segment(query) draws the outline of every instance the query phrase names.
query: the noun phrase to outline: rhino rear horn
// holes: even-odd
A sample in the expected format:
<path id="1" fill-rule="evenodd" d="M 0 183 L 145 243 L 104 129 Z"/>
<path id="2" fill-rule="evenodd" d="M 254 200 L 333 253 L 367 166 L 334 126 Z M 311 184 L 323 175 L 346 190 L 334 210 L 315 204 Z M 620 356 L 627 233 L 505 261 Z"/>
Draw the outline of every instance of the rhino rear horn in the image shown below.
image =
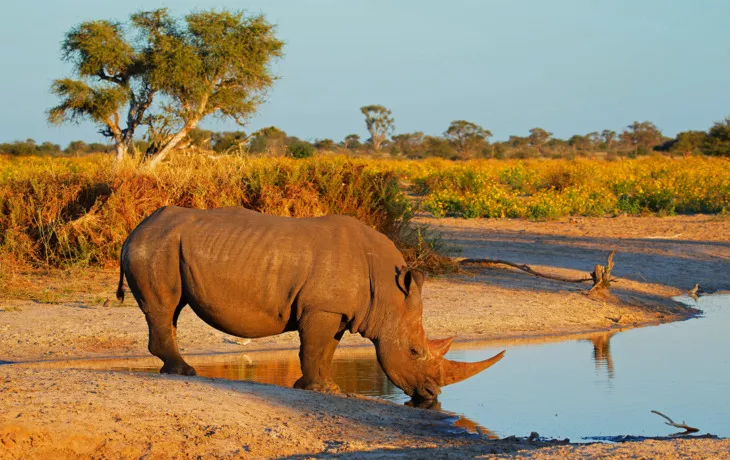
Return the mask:
<path id="1" fill-rule="evenodd" d="M 443 357 L 449 350 L 452 344 L 454 337 L 450 337 L 444 339 L 428 340 L 428 345 L 430 350 L 432 354 L 438 357 Z"/>
<path id="2" fill-rule="evenodd" d="M 493 357 L 483 361 L 472 363 L 466 363 L 453 361 L 445 359 L 442 360 L 442 379 L 441 386 L 444 386 L 459 382 L 468 378 L 490 367 L 502 359 L 506 351 L 504 350 Z"/>

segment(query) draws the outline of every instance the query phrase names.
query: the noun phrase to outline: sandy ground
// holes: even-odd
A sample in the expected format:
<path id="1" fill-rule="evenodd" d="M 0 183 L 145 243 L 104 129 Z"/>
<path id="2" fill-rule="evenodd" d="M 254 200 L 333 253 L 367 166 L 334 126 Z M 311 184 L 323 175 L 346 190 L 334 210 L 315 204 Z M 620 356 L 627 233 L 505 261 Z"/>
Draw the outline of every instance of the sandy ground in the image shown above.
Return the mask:
<path id="1" fill-rule="evenodd" d="M 91 366 L 83 360 L 62 364 L 60 360 L 122 356 L 147 356 L 147 332 L 143 316 L 132 300 L 119 304 L 113 300 L 117 271 L 26 273 L 9 269 L 0 278 L 0 361 L 28 363 L 0 366 L 0 447 L 0 458 L 55 457 L 134 458 L 183 457 L 390 456 L 455 458 L 508 453 L 529 457 L 657 457 L 730 458 L 730 444 L 726 440 L 649 441 L 611 446 L 546 446 L 525 441 L 490 441 L 483 438 L 445 435 L 448 422 L 439 412 L 414 409 L 353 397 L 328 396 L 267 385 L 213 379 L 140 375 L 78 368 Z M 461 257 L 506 259 L 565 276 L 581 276 L 606 259 L 609 250 L 617 250 L 615 292 L 622 302 L 598 302 L 583 295 L 588 286 L 559 283 L 500 268 L 471 269 L 461 274 L 427 281 L 424 294 L 424 327 L 432 338 L 454 335 L 465 344 L 486 340 L 558 340 L 567 334 L 617 330 L 686 318 L 694 312 L 669 300 L 697 283 L 708 291 L 730 288 L 730 279 L 723 275 L 730 267 L 730 220 L 703 216 L 660 218 L 573 219 L 544 223 L 504 220 L 421 219 L 442 231 L 446 244 L 460 248 Z M 180 318 L 178 338 L 184 354 L 297 348 L 299 340 L 294 333 L 246 342 L 211 329 L 186 308 Z M 368 345 L 361 337 L 346 335 L 343 346 Z M 30 361 L 51 361 L 43 367 Z"/>
<path id="2" fill-rule="evenodd" d="M 446 244 L 458 250 L 458 255 L 470 258 L 486 257 L 504 259 L 532 265 L 546 265 L 590 273 L 596 263 L 605 263 L 608 252 L 616 250 L 614 275 L 645 283 L 658 283 L 687 290 L 697 283 L 708 292 L 726 289 L 730 286 L 730 279 L 726 275 L 730 262 L 730 218 L 698 215 L 664 217 L 570 218 L 557 221 L 539 222 L 509 219 L 498 220 L 438 219 L 421 218 L 420 221 L 440 231 Z"/>

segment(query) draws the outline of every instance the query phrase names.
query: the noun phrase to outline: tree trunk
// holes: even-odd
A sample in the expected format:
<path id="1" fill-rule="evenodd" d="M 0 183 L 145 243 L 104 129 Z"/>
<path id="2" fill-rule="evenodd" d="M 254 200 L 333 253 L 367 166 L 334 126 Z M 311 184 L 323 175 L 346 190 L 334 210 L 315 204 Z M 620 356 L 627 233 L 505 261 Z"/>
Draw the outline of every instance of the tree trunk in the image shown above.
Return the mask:
<path id="1" fill-rule="evenodd" d="M 381 144 L 382 142 L 379 138 L 374 135 L 372 135 L 373 147 L 376 152 L 379 151 L 380 151 Z"/>
<path id="2" fill-rule="evenodd" d="M 114 166 L 119 166 L 124 160 L 127 154 L 128 150 L 127 144 L 123 140 L 115 142 L 115 151 Z"/>
<path id="3" fill-rule="evenodd" d="M 148 164 L 149 168 L 153 169 L 168 156 L 168 155 L 189 133 L 197 124 L 197 121 L 186 125 L 167 142 L 161 150 L 152 157 Z"/>
<path id="4" fill-rule="evenodd" d="M 606 267 L 596 264 L 594 270 L 591 275 L 594 284 L 588 293 L 588 296 L 597 299 L 617 301 L 617 300 L 610 291 L 612 279 L 611 273 L 614 266 L 613 258 L 616 252 L 612 250 L 608 257 Z"/>

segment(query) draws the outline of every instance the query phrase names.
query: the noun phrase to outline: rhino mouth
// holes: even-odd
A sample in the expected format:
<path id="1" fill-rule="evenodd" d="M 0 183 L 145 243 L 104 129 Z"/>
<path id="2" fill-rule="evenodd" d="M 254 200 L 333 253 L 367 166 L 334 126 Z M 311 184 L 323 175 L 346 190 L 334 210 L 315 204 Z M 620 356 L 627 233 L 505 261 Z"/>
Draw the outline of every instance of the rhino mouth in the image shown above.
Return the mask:
<path id="1" fill-rule="evenodd" d="M 420 402 L 436 400 L 441 392 L 440 386 L 434 381 L 429 378 L 425 383 L 412 389 L 410 392 L 405 392 L 410 396 L 414 402 L 420 403 Z"/>
<path id="2" fill-rule="evenodd" d="M 437 398 L 440 393 L 440 388 L 436 387 L 425 387 L 417 389 L 411 397 L 413 399 L 417 401 L 428 401 L 437 399 Z"/>

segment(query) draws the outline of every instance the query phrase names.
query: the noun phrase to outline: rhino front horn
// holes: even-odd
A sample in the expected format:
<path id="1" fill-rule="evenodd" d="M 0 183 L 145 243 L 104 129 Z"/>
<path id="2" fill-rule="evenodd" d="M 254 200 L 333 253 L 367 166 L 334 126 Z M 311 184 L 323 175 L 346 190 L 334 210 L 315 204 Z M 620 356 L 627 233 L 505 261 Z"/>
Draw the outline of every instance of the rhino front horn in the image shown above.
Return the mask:
<path id="1" fill-rule="evenodd" d="M 471 363 L 458 362 L 445 359 L 442 360 L 442 379 L 441 386 L 444 386 L 459 382 L 468 378 L 490 367 L 502 359 L 505 353 L 505 349 L 495 356 L 483 361 Z"/>

